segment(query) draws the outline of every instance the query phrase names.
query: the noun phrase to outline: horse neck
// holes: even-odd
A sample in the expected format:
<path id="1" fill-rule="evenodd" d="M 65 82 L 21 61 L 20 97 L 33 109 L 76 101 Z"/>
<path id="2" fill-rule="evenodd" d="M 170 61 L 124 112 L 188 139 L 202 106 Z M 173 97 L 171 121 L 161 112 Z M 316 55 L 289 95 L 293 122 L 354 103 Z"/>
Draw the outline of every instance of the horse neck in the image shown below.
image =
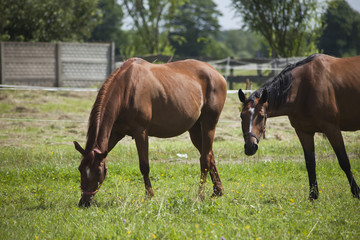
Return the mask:
<path id="1" fill-rule="evenodd" d="M 87 150 L 91 150 L 97 148 L 103 152 L 108 150 L 108 144 L 112 129 L 115 121 L 118 115 L 120 106 L 116 103 L 119 101 L 111 100 L 110 98 L 111 96 L 107 97 L 106 101 L 100 101 L 98 96 L 90 115 L 88 132 L 86 148 Z"/>
<path id="2" fill-rule="evenodd" d="M 270 101 L 267 105 L 267 110 L 266 110 L 268 118 L 269 117 L 274 117 L 281 116 L 290 115 L 294 108 L 294 103 L 293 101 L 294 97 L 292 86 L 289 90 L 288 96 L 284 98 L 278 97 L 280 95 L 276 92 L 272 92 L 270 97 L 269 95 Z"/>
<path id="3" fill-rule="evenodd" d="M 98 125 L 96 129 L 92 132 L 90 129 L 89 131 L 87 139 L 86 150 L 92 150 L 95 148 L 97 148 L 102 151 L 102 152 L 107 150 L 108 148 L 108 144 L 112 128 L 114 121 L 114 117 L 109 115 L 107 112 L 101 119 L 100 118 L 98 123 L 95 123 Z"/>
<path id="4" fill-rule="evenodd" d="M 97 139 L 97 145 L 102 152 L 107 151 L 108 151 L 108 145 L 111 133 L 116 117 L 115 118 L 115 113 L 110 114 L 106 114 L 103 119 L 101 127 L 100 127 Z"/>
<path id="5" fill-rule="evenodd" d="M 267 108 L 267 115 L 268 117 L 272 117 L 285 116 L 290 114 L 292 106 L 291 103 L 284 103 L 279 106 L 275 108 Z"/>

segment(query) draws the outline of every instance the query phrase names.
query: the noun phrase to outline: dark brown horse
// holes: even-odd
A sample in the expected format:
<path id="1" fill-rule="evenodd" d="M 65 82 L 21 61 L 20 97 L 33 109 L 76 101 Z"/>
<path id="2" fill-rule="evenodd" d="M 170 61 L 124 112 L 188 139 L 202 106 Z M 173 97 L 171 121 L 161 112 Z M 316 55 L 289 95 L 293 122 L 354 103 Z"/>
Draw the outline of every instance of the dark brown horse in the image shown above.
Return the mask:
<path id="1" fill-rule="evenodd" d="M 90 115 L 86 146 L 84 150 L 76 141 L 74 146 L 83 156 L 79 169 L 81 174 L 81 187 L 82 195 L 78 205 L 89 206 L 91 198 L 95 195 L 105 178 L 107 170 L 106 165 L 106 156 L 125 135 L 132 136 L 135 140 L 139 158 L 140 168 L 144 181 L 147 196 L 153 196 L 153 191 L 149 177 L 148 136 L 163 138 L 173 137 L 189 131 L 192 142 L 201 154 L 200 161 L 201 168 L 200 191 L 200 197 L 204 198 L 204 191 L 207 174 L 209 171 L 213 184 L 214 196 L 222 196 L 224 191 L 217 169 L 212 148 L 216 126 L 226 98 L 226 80 L 209 64 L 194 60 L 188 60 L 159 65 L 149 63 L 142 59 L 132 58 L 127 61 L 119 68 L 115 70 L 102 86 L 98 94 Z"/>
<path id="2" fill-rule="evenodd" d="M 319 194 L 316 176 L 315 165 L 314 136 L 315 132 L 321 132 L 325 134 L 330 142 L 336 154 L 339 163 L 348 178 L 353 196 L 359 198 L 360 189 L 354 179 L 345 147 L 341 131 L 355 131 L 360 129 L 360 112 L 359 108 L 360 98 L 360 56 L 340 59 L 321 54 L 316 54 L 285 68 L 279 75 L 265 83 L 261 88 L 246 98 L 243 92 L 239 89 L 239 98 L 244 104 L 241 114 L 243 131 L 245 143 L 245 153 L 250 156 L 256 153 L 261 136 L 265 131 L 265 126 L 267 117 L 287 115 L 299 138 L 303 148 L 309 180 L 310 190 L 309 199 L 317 199 Z"/>

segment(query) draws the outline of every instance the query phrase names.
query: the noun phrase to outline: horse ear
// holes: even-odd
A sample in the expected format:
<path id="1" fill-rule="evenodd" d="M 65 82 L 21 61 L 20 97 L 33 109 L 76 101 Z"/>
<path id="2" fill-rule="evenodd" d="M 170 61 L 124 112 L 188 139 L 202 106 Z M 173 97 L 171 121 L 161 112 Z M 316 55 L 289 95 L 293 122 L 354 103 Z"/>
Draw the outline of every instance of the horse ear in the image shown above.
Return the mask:
<path id="1" fill-rule="evenodd" d="M 81 155 L 84 155 L 85 154 L 85 150 L 82 148 L 78 142 L 74 141 L 73 144 L 74 142 L 75 149 L 81 153 Z"/>
<path id="2" fill-rule="evenodd" d="M 268 97 L 268 92 L 265 88 L 262 92 L 262 94 L 259 100 L 259 103 L 262 104 L 263 104 L 267 101 Z"/>
<path id="3" fill-rule="evenodd" d="M 240 89 L 239 88 L 238 94 L 239 100 L 243 103 L 245 103 L 246 99 L 246 97 L 242 90 Z"/>

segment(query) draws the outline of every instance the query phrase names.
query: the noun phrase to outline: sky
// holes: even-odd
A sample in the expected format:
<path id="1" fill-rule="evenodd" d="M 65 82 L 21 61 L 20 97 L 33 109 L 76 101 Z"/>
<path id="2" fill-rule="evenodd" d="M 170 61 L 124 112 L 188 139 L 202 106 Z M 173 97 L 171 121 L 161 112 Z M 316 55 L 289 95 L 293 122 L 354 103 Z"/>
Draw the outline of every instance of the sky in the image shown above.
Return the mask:
<path id="1" fill-rule="evenodd" d="M 224 15 L 219 18 L 219 22 L 222 30 L 238 29 L 240 28 L 242 24 L 241 22 L 241 18 L 235 16 L 235 12 L 233 7 L 231 7 L 231 0 L 213 0 L 217 5 L 219 11 Z M 347 0 L 347 1 L 352 8 L 360 12 L 360 0 Z"/>

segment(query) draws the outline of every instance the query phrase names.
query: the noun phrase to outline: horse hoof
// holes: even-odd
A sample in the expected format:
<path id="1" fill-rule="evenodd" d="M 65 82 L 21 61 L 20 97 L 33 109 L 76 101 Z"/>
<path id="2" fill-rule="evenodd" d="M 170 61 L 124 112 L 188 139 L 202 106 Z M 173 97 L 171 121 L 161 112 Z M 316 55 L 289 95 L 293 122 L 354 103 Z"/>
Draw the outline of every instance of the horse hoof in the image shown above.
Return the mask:
<path id="1" fill-rule="evenodd" d="M 356 198 L 360 200 L 360 195 L 358 191 L 357 193 L 353 194 L 353 197 Z"/>
<path id="2" fill-rule="evenodd" d="M 310 193 L 309 198 L 310 202 L 311 201 L 318 199 L 318 194 L 312 193 Z"/>
<path id="3" fill-rule="evenodd" d="M 215 198 L 220 197 L 224 195 L 224 190 L 222 189 L 214 189 L 214 191 L 212 195 L 211 194 L 211 198 Z"/>
<path id="4" fill-rule="evenodd" d="M 199 197 L 200 201 L 204 201 L 205 199 L 205 193 L 201 193 L 197 196 Z"/>
<path id="5" fill-rule="evenodd" d="M 357 185 L 353 190 L 352 188 L 352 193 L 354 198 L 358 198 L 360 201 L 360 189 Z"/>
<path id="6" fill-rule="evenodd" d="M 145 193 L 145 198 L 147 199 L 151 199 L 154 195 L 153 191 L 151 188 L 150 190 L 146 190 Z"/>
<path id="7" fill-rule="evenodd" d="M 222 195 L 217 194 L 213 193 L 210 198 L 213 199 L 215 199 L 221 197 Z"/>

